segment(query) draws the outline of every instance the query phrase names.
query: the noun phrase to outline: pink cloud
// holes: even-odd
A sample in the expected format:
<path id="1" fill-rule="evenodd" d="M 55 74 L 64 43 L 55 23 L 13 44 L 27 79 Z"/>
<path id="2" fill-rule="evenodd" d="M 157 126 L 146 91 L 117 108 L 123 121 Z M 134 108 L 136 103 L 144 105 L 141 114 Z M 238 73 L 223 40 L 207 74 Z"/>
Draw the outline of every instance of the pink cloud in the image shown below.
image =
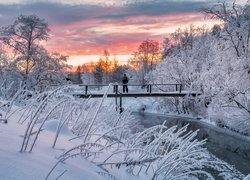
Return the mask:
<path id="1" fill-rule="evenodd" d="M 183 26 L 187 26 L 190 24 L 205 24 L 212 25 L 216 22 L 204 20 L 204 16 L 199 13 L 185 13 L 187 14 L 182 14 L 159 16 L 137 16 L 125 18 L 123 21 L 102 21 L 90 18 L 81 22 L 64 25 L 58 25 L 50 26 L 52 37 L 47 44 L 48 49 L 71 55 L 86 55 L 101 54 L 104 49 L 108 49 L 114 54 L 130 54 L 137 50 L 138 45 L 145 39 L 153 39 L 161 42 L 167 34 L 172 32 L 176 29 Z"/>

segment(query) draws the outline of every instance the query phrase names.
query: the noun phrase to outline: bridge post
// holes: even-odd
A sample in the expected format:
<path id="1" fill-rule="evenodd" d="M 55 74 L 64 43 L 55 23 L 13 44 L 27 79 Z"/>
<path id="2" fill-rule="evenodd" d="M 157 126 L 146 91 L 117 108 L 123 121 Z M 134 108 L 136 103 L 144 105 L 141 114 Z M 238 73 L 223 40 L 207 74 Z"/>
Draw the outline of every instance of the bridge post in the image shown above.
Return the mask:
<path id="1" fill-rule="evenodd" d="M 87 95 L 88 87 L 88 85 L 85 85 L 85 95 Z"/>
<path id="2" fill-rule="evenodd" d="M 176 91 L 178 91 L 178 84 L 176 84 Z"/>
<path id="3" fill-rule="evenodd" d="M 151 93 L 152 91 L 152 86 L 153 85 L 149 84 L 147 86 L 147 92 Z"/>
<path id="4" fill-rule="evenodd" d="M 182 89 L 182 84 L 180 84 L 180 88 L 179 92 L 181 93 Z"/>
<path id="5" fill-rule="evenodd" d="M 118 85 L 116 84 L 114 85 L 113 86 L 113 91 L 116 95 L 118 91 Z"/>
<path id="6" fill-rule="evenodd" d="M 119 110 L 120 108 L 120 113 L 124 112 L 123 111 L 122 104 L 122 95 L 120 95 L 120 105 Z"/>
<path id="7" fill-rule="evenodd" d="M 118 108 L 118 85 L 114 85 L 115 98 L 116 108 L 116 112 Z"/>

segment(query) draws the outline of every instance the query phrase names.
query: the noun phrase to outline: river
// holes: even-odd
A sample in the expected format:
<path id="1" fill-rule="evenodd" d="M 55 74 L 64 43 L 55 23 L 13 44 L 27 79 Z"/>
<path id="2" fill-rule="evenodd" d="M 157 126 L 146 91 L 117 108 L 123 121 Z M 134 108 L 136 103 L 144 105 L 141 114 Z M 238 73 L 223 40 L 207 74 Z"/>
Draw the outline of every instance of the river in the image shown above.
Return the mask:
<path id="1" fill-rule="evenodd" d="M 207 138 L 206 148 L 213 154 L 219 158 L 225 161 L 229 164 L 234 166 L 238 170 L 245 175 L 250 174 L 250 137 L 246 137 L 233 132 L 227 129 L 217 127 L 202 121 L 192 118 L 173 116 L 161 115 L 149 113 L 139 113 L 133 112 L 134 117 L 139 120 L 140 125 L 146 128 L 156 125 L 161 124 L 166 120 L 166 125 L 170 127 L 177 124 L 179 129 L 180 128 L 187 124 L 189 124 L 188 130 L 195 130 L 200 129 L 197 139 L 202 139 Z"/>

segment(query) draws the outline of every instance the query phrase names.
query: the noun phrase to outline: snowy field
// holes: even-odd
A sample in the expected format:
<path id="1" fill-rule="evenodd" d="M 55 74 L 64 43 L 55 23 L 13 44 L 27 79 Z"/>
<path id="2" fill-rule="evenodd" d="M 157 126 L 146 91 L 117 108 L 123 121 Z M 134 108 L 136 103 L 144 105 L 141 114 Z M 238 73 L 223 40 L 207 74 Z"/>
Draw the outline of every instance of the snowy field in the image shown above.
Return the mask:
<path id="1" fill-rule="evenodd" d="M 96 101 L 76 99 L 64 94 L 60 89 L 50 93 L 45 97 L 41 95 L 20 103 L 17 97 L 11 101 L 1 101 L 1 113 L 3 119 L 7 118 L 8 123 L 1 122 L 0 127 L 0 176 L 2 180 L 37 179 L 125 179 L 195 179 L 204 178 L 213 179 L 213 173 L 226 179 L 243 179 L 243 175 L 227 164 L 211 155 L 203 146 L 206 141 L 199 141 L 195 140 L 196 132 L 186 132 L 186 126 L 176 131 L 176 127 L 168 128 L 163 124 L 155 126 L 135 134 L 131 130 L 132 127 L 136 127 L 136 122 L 127 110 L 121 114 L 114 111 L 114 107 L 110 105 L 110 100 L 104 98 Z M 141 104 L 131 103 L 128 103 L 132 109 L 140 109 Z M 207 173 L 205 169 L 210 169 Z"/>
<path id="2" fill-rule="evenodd" d="M 43 132 L 43 136 L 39 140 L 39 142 L 35 151 L 31 153 L 21 153 L 20 150 L 22 140 L 25 130 L 25 125 L 21 125 L 16 122 L 15 119 L 11 119 L 7 124 L 0 123 L 0 135 L 1 141 L 0 153 L 1 151 L 0 160 L 0 175 L 1 179 L 6 180 L 13 179 L 44 179 L 52 167 L 58 160 L 58 158 L 66 148 L 67 150 L 75 145 L 67 140 L 73 136 L 70 132 L 66 130 L 61 134 L 57 148 L 53 149 L 51 147 L 52 138 L 54 138 L 54 132 L 56 127 L 54 123 L 48 123 Z M 101 170 L 95 166 L 91 163 L 83 159 L 80 160 L 73 159 L 64 166 L 66 171 L 62 179 L 84 179 L 89 180 L 98 179 L 102 179 L 98 174 L 93 172 Z M 64 172 L 62 171 L 58 171 L 59 174 Z"/>

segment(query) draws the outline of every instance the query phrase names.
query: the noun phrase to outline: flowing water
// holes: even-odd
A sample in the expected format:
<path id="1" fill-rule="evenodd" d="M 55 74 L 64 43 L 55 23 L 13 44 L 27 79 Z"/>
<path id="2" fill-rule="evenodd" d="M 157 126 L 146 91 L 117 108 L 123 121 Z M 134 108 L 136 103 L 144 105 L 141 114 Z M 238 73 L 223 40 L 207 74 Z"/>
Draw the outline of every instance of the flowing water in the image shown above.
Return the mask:
<path id="1" fill-rule="evenodd" d="M 189 124 L 188 130 L 195 130 L 200 129 L 198 135 L 197 139 L 202 139 L 207 138 L 206 148 L 213 154 L 219 158 L 234 166 L 234 167 L 245 175 L 250 174 L 250 137 L 245 137 L 230 131 L 227 129 L 219 128 L 196 119 L 183 117 L 171 116 L 160 115 L 147 113 L 133 113 L 136 119 L 139 119 L 140 125 L 146 128 L 156 125 L 161 124 L 166 120 L 166 125 L 170 127 L 176 124 L 180 128 L 187 124 Z"/>

